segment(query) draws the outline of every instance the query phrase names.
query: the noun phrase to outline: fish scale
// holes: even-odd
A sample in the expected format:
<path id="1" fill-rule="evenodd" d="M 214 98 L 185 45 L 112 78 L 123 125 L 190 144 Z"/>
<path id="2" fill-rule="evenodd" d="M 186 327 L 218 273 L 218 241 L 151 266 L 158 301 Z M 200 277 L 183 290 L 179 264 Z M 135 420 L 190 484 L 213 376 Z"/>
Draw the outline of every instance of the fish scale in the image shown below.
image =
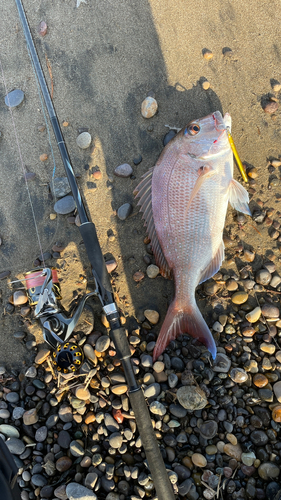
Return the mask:
<path id="1" fill-rule="evenodd" d="M 175 297 L 170 305 L 159 334 L 153 355 L 154 361 L 160 355 L 172 339 L 176 338 L 181 333 L 188 333 L 205 344 L 215 359 L 216 346 L 212 335 L 195 301 L 195 290 L 197 285 L 214 275 L 219 269 L 224 258 L 224 249 L 222 237 L 228 203 L 229 200 L 235 209 L 250 214 L 248 192 L 233 177 L 233 157 L 226 130 L 230 127 L 230 115 L 223 117 L 219 111 L 206 117 L 192 122 L 176 136 L 164 149 L 153 170 L 146 174 L 136 190 L 140 205 L 151 242 L 156 261 L 162 275 L 168 277 L 173 276 L 175 283 Z"/>

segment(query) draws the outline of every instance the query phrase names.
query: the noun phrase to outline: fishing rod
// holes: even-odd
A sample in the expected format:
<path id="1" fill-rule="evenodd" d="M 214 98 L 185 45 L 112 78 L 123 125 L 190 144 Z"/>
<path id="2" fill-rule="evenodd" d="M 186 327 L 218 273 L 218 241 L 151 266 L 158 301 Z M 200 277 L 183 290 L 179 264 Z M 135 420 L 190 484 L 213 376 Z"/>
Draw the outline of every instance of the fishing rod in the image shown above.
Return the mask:
<path id="1" fill-rule="evenodd" d="M 120 316 L 115 301 L 108 272 L 98 239 L 94 223 L 89 220 L 78 187 L 64 140 L 44 75 L 36 50 L 21 0 L 15 0 L 18 10 L 31 60 L 38 80 L 69 182 L 81 223 L 79 229 L 85 245 L 89 261 L 91 265 L 96 287 L 95 291 L 85 295 L 72 318 L 68 318 L 60 312 L 57 303 L 60 294 L 58 282 L 55 271 L 46 268 L 28 276 L 27 290 L 37 290 L 35 315 L 39 318 L 43 326 L 45 340 L 55 349 L 60 352 L 56 358 L 60 369 L 68 370 L 69 368 L 74 371 L 81 362 L 79 358 L 82 354 L 78 347 L 68 341 L 77 322 L 87 299 L 95 294 L 99 299 L 110 326 L 110 336 L 115 346 L 117 357 L 121 360 L 127 382 L 130 401 L 132 407 L 154 485 L 159 500 L 175 500 L 173 491 L 152 425 L 148 407 L 141 389 L 136 382 L 131 361 L 131 353 L 124 326 L 121 325 Z"/>

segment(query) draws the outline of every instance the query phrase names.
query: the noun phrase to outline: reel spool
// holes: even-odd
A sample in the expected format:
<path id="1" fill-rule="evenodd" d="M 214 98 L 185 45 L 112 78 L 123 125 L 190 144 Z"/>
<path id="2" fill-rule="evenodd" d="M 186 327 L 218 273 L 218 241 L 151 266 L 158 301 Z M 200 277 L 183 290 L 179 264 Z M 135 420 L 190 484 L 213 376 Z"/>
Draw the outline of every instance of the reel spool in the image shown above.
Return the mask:
<path id="1" fill-rule="evenodd" d="M 69 342 L 63 344 L 59 344 L 56 349 L 53 353 L 53 362 L 58 372 L 61 372 L 65 374 L 74 372 L 80 368 L 83 360 L 83 353 L 80 347 L 73 343 Z"/>

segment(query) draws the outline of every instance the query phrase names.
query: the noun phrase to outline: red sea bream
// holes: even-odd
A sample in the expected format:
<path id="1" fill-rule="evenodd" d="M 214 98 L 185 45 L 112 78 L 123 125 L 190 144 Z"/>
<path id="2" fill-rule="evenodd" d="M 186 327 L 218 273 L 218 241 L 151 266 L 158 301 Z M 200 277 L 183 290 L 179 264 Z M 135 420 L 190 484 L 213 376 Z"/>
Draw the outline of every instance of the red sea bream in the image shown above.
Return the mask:
<path id="1" fill-rule="evenodd" d="M 155 166 L 147 172 L 136 189 L 140 207 L 151 242 L 156 262 L 163 276 L 175 280 L 175 297 L 170 305 L 159 335 L 153 354 L 154 361 L 163 352 L 167 345 L 181 333 L 187 333 L 201 341 L 208 348 L 214 360 L 216 356 L 216 346 L 212 335 L 195 301 L 195 290 L 198 284 L 212 277 L 219 269 L 224 258 L 223 230 L 229 201 L 233 208 L 246 214 L 251 215 L 248 205 L 249 199 L 247 191 L 240 183 L 233 179 L 233 156 L 226 130 L 232 125 L 229 113 L 222 117 L 221 112 L 217 111 L 204 118 L 191 122 L 183 129 L 167 144 Z"/>

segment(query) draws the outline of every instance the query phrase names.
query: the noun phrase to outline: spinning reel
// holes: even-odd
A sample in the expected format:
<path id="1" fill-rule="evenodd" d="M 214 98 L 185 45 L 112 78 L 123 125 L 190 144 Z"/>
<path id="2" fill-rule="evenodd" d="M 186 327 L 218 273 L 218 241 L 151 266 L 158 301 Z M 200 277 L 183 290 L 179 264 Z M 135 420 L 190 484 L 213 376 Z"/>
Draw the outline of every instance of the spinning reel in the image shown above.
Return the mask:
<path id="1" fill-rule="evenodd" d="M 89 297 L 99 295 L 96 290 L 85 295 L 81 300 L 72 317 L 68 317 L 59 309 L 58 302 L 62 298 L 56 269 L 43 268 L 39 270 L 29 272 L 25 276 L 26 289 L 29 297 L 29 301 L 30 305 L 35 305 L 34 317 L 39 319 L 43 327 L 43 335 L 44 339 L 54 350 L 53 357 L 53 361 L 58 371 L 65 373 L 73 372 L 80 368 L 83 358 L 83 353 L 80 347 L 69 341 L 82 313 L 86 302 Z"/>

